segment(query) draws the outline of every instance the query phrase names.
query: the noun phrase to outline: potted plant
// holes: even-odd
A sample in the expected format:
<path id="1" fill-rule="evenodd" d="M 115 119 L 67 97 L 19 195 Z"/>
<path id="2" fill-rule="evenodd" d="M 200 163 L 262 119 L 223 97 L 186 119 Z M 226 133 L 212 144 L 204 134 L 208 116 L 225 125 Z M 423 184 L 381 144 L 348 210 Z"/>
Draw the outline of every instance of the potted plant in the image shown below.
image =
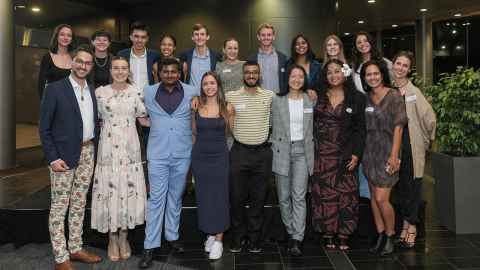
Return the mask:
<path id="1" fill-rule="evenodd" d="M 438 82 L 432 86 L 426 87 L 425 92 L 431 99 L 431 103 L 437 117 L 436 149 L 432 154 L 432 161 L 433 175 L 435 179 L 435 193 L 437 213 L 441 223 L 449 230 L 458 234 L 469 233 L 480 233 L 480 216 L 475 208 L 480 206 L 480 77 L 480 73 L 472 68 L 459 67 L 455 73 L 449 74 L 441 74 Z"/>

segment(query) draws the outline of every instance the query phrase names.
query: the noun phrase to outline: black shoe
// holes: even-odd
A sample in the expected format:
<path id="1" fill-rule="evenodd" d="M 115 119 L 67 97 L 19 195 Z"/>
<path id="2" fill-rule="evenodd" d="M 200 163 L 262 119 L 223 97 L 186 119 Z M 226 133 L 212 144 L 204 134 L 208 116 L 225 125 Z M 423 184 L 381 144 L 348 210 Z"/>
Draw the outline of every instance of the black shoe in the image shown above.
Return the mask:
<path id="1" fill-rule="evenodd" d="M 292 248 L 294 239 L 289 236 L 287 244 L 287 251 L 288 251 Z"/>
<path id="2" fill-rule="evenodd" d="M 152 266 L 153 258 L 153 253 L 154 249 L 144 249 L 143 254 L 142 252 L 142 257 L 139 263 L 138 267 L 144 269 L 148 268 Z"/>
<path id="3" fill-rule="evenodd" d="M 181 241 L 177 240 L 173 241 L 170 241 L 168 242 L 170 247 L 174 252 L 175 253 L 184 253 L 184 245 Z"/>
<path id="4" fill-rule="evenodd" d="M 241 241 L 237 240 L 235 240 L 230 243 L 230 249 L 229 247 L 230 252 L 234 253 L 238 253 L 242 251 L 242 246 Z"/>
<path id="5" fill-rule="evenodd" d="M 260 253 L 262 252 L 262 248 L 258 242 L 253 242 L 249 245 L 248 252 L 251 253 Z"/>
<path id="6" fill-rule="evenodd" d="M 372 253 L 377 254 L 382 250 L 385 243 L 387 237 L 385 233 L 383 232 L 382 232 L 378 234 L 378 237 L 376 241 L 374 246 L 373 246 L 368 250 Z"/>
<path id="7" fill-rule="evenodd" d="M 394 249 L 394 243 L 393 236 L 384 236 L 386 237 L 385 244 L 384 244 L 382 249 L 379 251 L 379 255 L 382 256 L 387 256 L 393 253 Z"/>
<path id="8" fill-rule="evenodd" d="M 293 239 L 292 241 L 292 245 L 290 249 L 289 250 L 289 254 L 293 256 L 297 257 L 302 255 L 302 252 L 300 248 L 301 244 L 301 242 L 297 240 Z"/>

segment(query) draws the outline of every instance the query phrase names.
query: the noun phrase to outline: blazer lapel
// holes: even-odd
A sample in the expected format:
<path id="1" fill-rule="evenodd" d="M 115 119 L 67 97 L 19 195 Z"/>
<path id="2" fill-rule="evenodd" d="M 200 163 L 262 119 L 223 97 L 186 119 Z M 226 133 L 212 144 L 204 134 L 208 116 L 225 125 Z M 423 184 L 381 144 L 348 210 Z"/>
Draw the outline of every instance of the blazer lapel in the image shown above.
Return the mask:
<path id="1" fill-rule="evenodd" d="M 288 97 L 284 96 L 281 98 L 282 102 L 280 103 L 280 107 L 279 109 L 281 113 L 280 114 L 281 119 L 285 128 L 287 138 L 286 139 L 286 140 L 290 140 L 291 139 L 290 128 L 290 118 Z"/>
<path id="2" fill-rule="evenodd" d="M 310 124 L 312 120 L 313 116 L 313 112 L 312 103 L 308 96 L 309 95 L 304 94 L 303 99 L 303 130 L 304 140 L 306 137 L 307 133 L 309 130 Z M 304 113 L 307 111 L 308 111 L 308 113 Z"/>
<path id="3" fill-rule="evenodd" d="M 68 77 L 64 79 L 66 80 L 65 81 L 66 91 L 64 91 L 65 95 L 72 105 L 77 116 L 82 120 L 78 102 L 76 97 L 74 91 L 73 87 Z"/>

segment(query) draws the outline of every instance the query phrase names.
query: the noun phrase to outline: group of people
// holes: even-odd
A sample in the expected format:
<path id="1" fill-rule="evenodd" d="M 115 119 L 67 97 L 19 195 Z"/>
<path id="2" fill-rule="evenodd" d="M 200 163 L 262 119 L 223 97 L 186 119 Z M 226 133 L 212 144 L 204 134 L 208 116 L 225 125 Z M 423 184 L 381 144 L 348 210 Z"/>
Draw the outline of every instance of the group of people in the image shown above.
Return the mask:
<path id="1" fill-rule="evenodd" d="M 212 260 L 222 258 L 224 233 L 229 230 L 231 238 L 230 252 L 262 252 L 263 211 L 270 179 L 274 175 L 281 215 L 288 237 L 288 252 L 293 256 L 301 256 L 306 222 L 312 222 L 314 230 L 323 234 L 325 248 L 349 249 L 349 238 L 357 228 L 359 205 L 359 176 L 368 179 L 372 208 L 378 236 L 371 251 L 383 256 L 393 253 L 395 214 L 389 198 L 395 184 L 402 202 L 400 209 L 403 226 L 397 243 L 406 248 L 414 247 L 426 151 L 435 134 L 435 115 L 422 93 L 408 78 L 415 60 L 410 52 L 400 51 L 391 62 L 380 55 L 370 34 L 363 32 L 356 33 L 351 66 L 346 61 L 341 40 L 335 35 L 328 36 L 323 45 L 323 64 L 317 60 L 307 37 L 299 34 L 292 41 L 290 59 L 274 47 L 275 29 L 271 24 L 261 24 L 256 32 L 259 43 L 258 51 L 246 61 L 239 60 L 239 41 L 231 37 L 223 42 L 223 56 L 207 46 L 210 36 L 206 25 L 194 24 L 192 31 L 193 48 L 175 58 L 176 40 L 171 34 L 160 39 L 160 52 L 146 48 L 149 37 L 148 27 L 141 23 L 133 23 L 130 30 L 131 47 L 114 56 L 108 51 L 112 36 L 106 31 L 95 31 L 89 45 L 73 46 L 74 36 L 72 27 L 63 23 L 54 30 L 49 51 L 42 60 L 39 81 L 39 94 L 41 99 L 40 136 L 51 177 L 51 205 L 49 227 L 56 269 L 74 269 L 70 259 L 95 264 L 102 258 L 82 248 L 82 230 L 87 193 L 92 180 L 91 228 L 109 234 L 108 257 L 113 261 L 130 258 L 131 253 L 127 231 L 146 222 L 144 248 L 139 268 L 151 267 L 155 249 L 161 246 L 162 235 L 174 252 L 183 252 L 183 245 L 178 232 L 183 198 L 189 167 L 194 175 L 199 229 L 205 234 L 204 250 Z M 141 155 L 140 129 L 147 154 L 148 193 Z M 64 226 L 67 209 L 69 236 L 67 249 Z M 312 221 L 306 221 L 307 207 L 312 207 Z M 311 192 L 311 205 L 307 206 L 306 192 Z"/>

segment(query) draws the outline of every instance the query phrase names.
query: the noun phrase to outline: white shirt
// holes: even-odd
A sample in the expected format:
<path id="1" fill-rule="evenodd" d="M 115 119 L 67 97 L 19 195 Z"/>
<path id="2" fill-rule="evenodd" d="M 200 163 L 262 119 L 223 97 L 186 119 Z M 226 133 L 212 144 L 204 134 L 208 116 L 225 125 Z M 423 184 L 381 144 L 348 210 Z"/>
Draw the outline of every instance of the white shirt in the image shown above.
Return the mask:
<path id="1" fill-rule="evenodd" d="M 144 89 L 145 86 L 149 85 L 149 79 L 147 65 L 147 49 L 145 48 L 144 54 L 140 56 L 138 56 L 133 53 L 133 49 L 131 49 L 130 60 L 130 70 L 132 74 L 132 78 L 133 82 L 132 82 L 137 88 L 138 89 Z"/>
<path id="2" fill-rule="evenodd" d="M 69 79 L 73 87 L 74 91 L 80 111 L 82 119 L 83 127 L 83 142 L 85 142 L 94 139 L 94 116 L 93 103 L 92 98 L 90 94 L 90 90 L 87 83 L 85 81 L 85 86 L 83 89 L 72 77 L 70 74 Z"/>
<path id="3" fill-rule="evenodd" d="M 291 141 L 299 141 L 304 139 L 303 132 L 303 113 L 304 115 L 303 99 L 294 100 L 289 98 L 288 101 L 289 105 L 290 123 L 290 131 Z"/>

